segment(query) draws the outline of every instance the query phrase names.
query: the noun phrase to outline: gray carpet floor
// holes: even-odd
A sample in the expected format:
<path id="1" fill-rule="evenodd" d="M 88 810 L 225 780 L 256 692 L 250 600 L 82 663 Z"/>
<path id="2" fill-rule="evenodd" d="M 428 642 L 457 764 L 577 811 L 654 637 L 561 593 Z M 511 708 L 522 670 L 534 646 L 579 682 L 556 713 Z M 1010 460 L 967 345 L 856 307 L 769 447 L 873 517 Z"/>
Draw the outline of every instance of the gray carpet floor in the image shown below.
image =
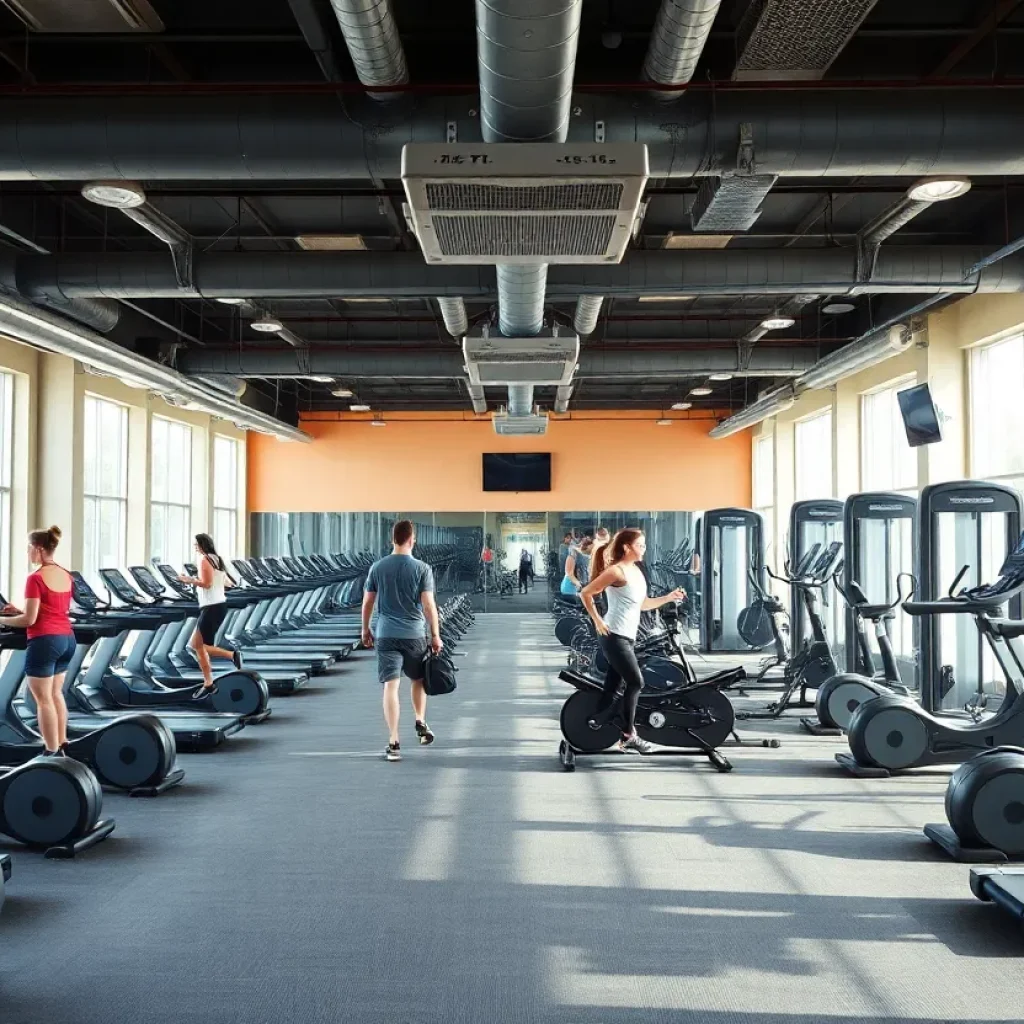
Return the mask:
<path id="1" fill-rule="evenodd" d="M 1024 990 L 1024 938 L 1009 920 L 969 895 L 966 867 L 949 862 L 921 836 L 921 825 L 942 818 L 943 772 L 875 782 L 847 778 L 832 762 L 840 741 L 801 735 L 794 721 L 764 727 L 783 739 L 782 748 L 731 750 L 735 772 L 721 776 L 700 762 L 616 756 L 586 760 L 575 774 L 562 773 L 556 757 L 559 707 L 570 690 L 556 678 L 563 656 L 543 615 L 483 615 L 463 647 L 459 691 L 431 703 L 436 745 L 417 748 L 406 710 L 403 763 L 386 765 L 372 656 L 359 655 L 297 696 L 274 701 L 274 717 L 209 755 L 180 757 L 189 777 L 182 788 L 150 802 L 107 795 L 105 810 L 119 821 L 116 835 L 74 862 L 52 862 L 15 850 L 15 871 L 0 920 L 0 1020 L 3 1024 L 159 1022 L 270 1022 L 634 1024 L 687 1022 L 773 1024 L 1019 1021 Z"/>

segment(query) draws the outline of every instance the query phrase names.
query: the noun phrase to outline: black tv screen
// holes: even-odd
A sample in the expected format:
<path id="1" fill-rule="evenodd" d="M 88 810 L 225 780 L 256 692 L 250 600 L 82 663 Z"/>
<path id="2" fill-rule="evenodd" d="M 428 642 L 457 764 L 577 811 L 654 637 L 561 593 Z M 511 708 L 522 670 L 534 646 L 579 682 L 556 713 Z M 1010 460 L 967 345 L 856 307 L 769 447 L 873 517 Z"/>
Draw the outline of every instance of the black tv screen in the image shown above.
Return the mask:
<path id="1" fill-rule="evenodd" d="M 896 393 L 907 436 L 910 447 L 917 447 L 942 441 L 942 432 L 937 411 L 932 398 L 928 384 L 922 384 Z"/>
<path id="2" fill-rule="evenodd" d="M 516 454 L 494 453 L 483 453 L 483 491 L 523 492 L 528 491 L 551 491 L 551 453 L 522 453 Z"/>

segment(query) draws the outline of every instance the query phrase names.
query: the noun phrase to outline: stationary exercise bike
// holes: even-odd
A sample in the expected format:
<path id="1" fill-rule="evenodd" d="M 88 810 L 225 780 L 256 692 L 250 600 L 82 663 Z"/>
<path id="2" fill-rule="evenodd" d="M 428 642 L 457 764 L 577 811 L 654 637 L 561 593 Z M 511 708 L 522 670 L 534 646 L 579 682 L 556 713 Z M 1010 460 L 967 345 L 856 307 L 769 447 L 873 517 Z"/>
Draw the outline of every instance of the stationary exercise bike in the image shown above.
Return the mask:
<path id="1" fill-rule="evenodd" d="M 890 603 L 870 603 L 859 584 L 853 580 L 845 586 L 836 581 L 836 586 L 853 612 L 856 625 L 856 638 L 863 664 L 872 670 L 872 676 L 856 673 L 839 673 L 827 679 L 817 690 L 815 701 L 817 719 L 803 718 L 800 723 L 815 735 L 837 734 L 848 729 L 853 714 L 862 703 L 878 696 L 894 693 L 909 698 L 912 693 L 903 683 L 890 636 L 890 626 L 896 615 L 895 609 L 914 595 L 913 577 L 901 572 L 897 578 L 897 597 Z M 867 635 L 866 621 L 873 625 L 882 666 L 880 675 L 875 669 L 875 661 Z M 911 580 L 907 595 L 903 594 L 903 577 Z"/>
<path id="2" fill-rule="evenodd" d="M 836 754 L 837 761 L 854 774 L 874 776 L 927 765 L 962 763 L 980 752 L 1003 746 L 1018 746 L 1024 742 L 1024 621 L 1002 617 L 998 614 L 1004 605 L 1024 590 L 1024 533 L 1003 564 L 997 582 L 953 593 L 969 567 L 964 566 L 949 589 L 949 597 L 933 601 L 906 601 L 902 607 L 909 615 L 971 614 L 1006 678 L 1006 691 L 998 710 L 985 718 L 982 705 L 967 709 L 971 720 L 964 725 L 929 713 L 908 697 L 886 693 L 861 704 L 850 720 L 848 732 L 851 754 Z"/>

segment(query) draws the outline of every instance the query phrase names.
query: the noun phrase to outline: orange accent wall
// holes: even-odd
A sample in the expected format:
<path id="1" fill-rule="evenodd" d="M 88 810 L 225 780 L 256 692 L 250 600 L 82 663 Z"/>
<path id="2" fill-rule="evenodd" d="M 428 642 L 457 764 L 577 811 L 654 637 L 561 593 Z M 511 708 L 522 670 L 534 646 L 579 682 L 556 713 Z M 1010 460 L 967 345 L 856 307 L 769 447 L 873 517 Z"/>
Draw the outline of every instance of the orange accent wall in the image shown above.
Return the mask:
<path id="1" fill-rule="evenodd" d="M 660 511 L 700 510 L 725 506 L 749 507 L 751 496 L 751 438 L 748 430 L 718 441 L 706 436 L 716 421 L 711 418 L 677 418 L 671 426 L 656 426 L 650 413 L 637 414 L 607 412 L 553 419 L 544 437 L 503 438 L 495 434 L 489 419 L 425 413 L 387 414 L 385 428 L 370 427 L 369 417 L 304 416 L 300 426 L 315 438 L 310 444 L 288 443 L 255 433 L 248 434 L 248 509 L 253 512 L 346 511 L 583 511 L 597 509 Z M 482 489 L 481 455 L 485 452 L 552 452 L 552 491 L 540 493 L 485 493 Z"/>

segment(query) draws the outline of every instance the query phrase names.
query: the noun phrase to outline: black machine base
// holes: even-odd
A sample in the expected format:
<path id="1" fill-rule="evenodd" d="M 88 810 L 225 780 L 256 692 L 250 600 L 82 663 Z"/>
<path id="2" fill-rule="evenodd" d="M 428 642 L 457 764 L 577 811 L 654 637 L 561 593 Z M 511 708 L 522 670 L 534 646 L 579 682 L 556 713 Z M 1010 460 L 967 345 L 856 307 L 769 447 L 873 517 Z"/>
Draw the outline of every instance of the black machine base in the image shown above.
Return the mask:
<path id="1" fill-rule="evenodd" d="M 115 821 L 111 819 L 103 819 L 98 822 L 92 830 L 74 843 L 49 847 L 45 851 L 43 856 L 47 859 L 72 859 L 82 852 L 94 846 L 109 836 L 115 830 Z"/>
<path id="2" fill-rule="evenodd" d="M 850 753 L 838 753 L 834 756 L 837 763 L 854 776 L 861 778 L 889 778 L 893 773 L 887 769 L 875 766 L 862 765 Z"/>
<path id="3" fill-rule="evenodd" d="M 962 863 L 1002 863 L 1010 860 L 1006 854 L 992 847 L 965 847 L 953 829 L 948 824 L 926 824 L 923 829 L 924 835 L 956 861 Z"/>
<path id="4" fill-rule="evenodd" d="M 823 725 L 817 718 L 801 718 L 800 721 L 802 727 L 811 734 L 817 736 L 828 736 L 833 737 L 842 735 L 842 730 L 837 727 L 830 727 Z"/>
<path id="5" fill-rule="evenodd" d="M 262 711 L 249 715 L 243 716 L 243 721 L 247 724 L 258 724 L 264 721 L 270 717 L 272 713 L 272 710 L 269 706 Z"/>
<path id="6" fill-rule="evenodd" d="M 667 747 L 655 749 L 650 755 L 637 755 L 638 758 L 667 757 L 705 757 L 718 772 L 730 772 L 733 767 L 730 761 L 714 749 L 688 749 Z M 612 748 L 596 752 L 580 751 L 570 745 L 563 738 L 559 745 L 559 758 L 564 771 L 575 771 L 577 758 L 584 756 L 629 756 Z"/>
<path id="7" fill-rule="evenodd" d="M 137 787 L 129 791 L 129 797 L 156 797 L 181 784 L 186 774 L 183 769 L 178 768 L 170 771 L 158 785 Z"/>
<path id="8" fill-rule="evenodd" d="M 985 867 L 987 868 L 971 868 L 970 881 L 971 889 L 975 896 L 981 900 L 994 903 L 1015 918 L 1019 924 L 1024 925 L 1024 868 Z"/>

